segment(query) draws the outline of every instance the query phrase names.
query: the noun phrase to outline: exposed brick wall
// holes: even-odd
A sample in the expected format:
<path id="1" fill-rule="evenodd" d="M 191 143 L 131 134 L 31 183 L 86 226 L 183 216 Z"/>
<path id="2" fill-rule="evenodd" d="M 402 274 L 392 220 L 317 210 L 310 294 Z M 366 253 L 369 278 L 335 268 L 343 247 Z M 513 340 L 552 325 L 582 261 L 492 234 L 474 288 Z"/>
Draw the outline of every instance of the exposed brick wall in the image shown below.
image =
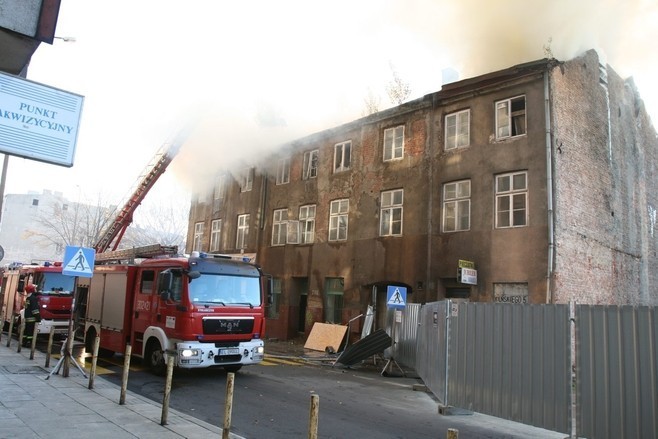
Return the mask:
<path id="1" fill-rule="evenodd" d="M 555 302 L 564 303 L 571 300 L 589 304 L 653 303 L 657 301 L 655 265 L 655 239 L 648 221 L 650 206 L 655 206 L 656 181 L 651 168 L 655 167 L 656 138 L 652 126 L 647 126 L 645 113 L 636 100 L 633 89 L 609 67 L 600 67 L 596 52 L 590 51 L 582 56 L 554 68 L 551 74 L 552 120 L 552 138 L 554 150 L 555 232 L 556 250 L 554 280 Z"/>

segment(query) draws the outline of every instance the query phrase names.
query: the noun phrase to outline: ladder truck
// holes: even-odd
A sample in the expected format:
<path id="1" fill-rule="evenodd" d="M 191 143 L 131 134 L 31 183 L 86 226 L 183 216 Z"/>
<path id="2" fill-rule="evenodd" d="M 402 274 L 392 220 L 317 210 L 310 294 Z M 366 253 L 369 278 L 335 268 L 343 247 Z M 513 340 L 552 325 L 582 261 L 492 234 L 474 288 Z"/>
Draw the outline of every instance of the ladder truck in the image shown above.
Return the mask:
<path id="1" fill-rule="evenodd" d="M 125 232 L 132 222 L 134 213 L 137 208 L 142 202 L 150 190 L 164 173 L 171 162 L 178 153 L 189 132 L 189 127 L 182 130 L 169 142 L 165 142 L 157 152 L 151 162 L 147 167 L 143 176 L 123 206 L 107 229 L 101 234 L 94 247 L 97 254 L 109 251 L 116 251 Z"/>

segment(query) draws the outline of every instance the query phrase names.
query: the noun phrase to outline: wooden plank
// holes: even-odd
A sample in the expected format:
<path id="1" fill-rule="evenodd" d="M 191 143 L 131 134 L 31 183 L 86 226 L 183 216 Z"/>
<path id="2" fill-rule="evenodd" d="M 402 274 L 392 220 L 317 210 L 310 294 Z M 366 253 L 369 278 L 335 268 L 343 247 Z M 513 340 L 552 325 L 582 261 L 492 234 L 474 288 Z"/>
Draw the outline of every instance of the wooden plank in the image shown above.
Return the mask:
<path id="1" fill-rule="evenodd" d="M 347 326 L 341 325 L 315 322 L 303 348 L 320 351 L 325 351 L 331 348 L 335 353 L 339 350 L 341 346 L 347 330 Z"/>

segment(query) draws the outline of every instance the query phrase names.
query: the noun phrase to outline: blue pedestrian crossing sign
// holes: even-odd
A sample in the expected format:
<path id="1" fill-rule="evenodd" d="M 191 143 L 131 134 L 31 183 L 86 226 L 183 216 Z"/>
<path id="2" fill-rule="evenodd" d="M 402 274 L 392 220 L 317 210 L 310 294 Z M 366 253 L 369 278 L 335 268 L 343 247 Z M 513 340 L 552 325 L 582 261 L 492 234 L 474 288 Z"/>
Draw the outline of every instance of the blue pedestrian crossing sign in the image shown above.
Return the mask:
<path id="1" fill-rule="evenodd" d="M 93 275 L 93 269 L 95 262 L 95 250 L 91 248 L 87 248 L 74 246 L 67 246 L 65 250 L 64 263 L 62 274 L 72 276 L 87 277 L 91 278 Z"/>
<path id="2" fill-rule="evenodd" d="M 405 308 L 406 304 L 407 288 L 399 286 L 387 286 L 387 308 Z"/>

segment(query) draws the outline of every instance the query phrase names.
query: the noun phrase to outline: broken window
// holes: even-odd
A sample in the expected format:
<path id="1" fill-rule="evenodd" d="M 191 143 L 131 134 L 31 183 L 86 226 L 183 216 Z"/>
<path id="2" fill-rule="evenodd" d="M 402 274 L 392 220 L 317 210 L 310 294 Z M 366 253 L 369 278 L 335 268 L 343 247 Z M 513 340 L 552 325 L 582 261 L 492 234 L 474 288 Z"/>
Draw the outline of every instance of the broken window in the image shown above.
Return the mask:
<path id="1" fill-rule="evenodd" d="M 525 95 L 496 102 L 496 139 L 502 139 L 526 134 L 526 114 Z"/>
<path id="2" fill-rule="evenodd" d="M 335 145 L 334 158 L 334 171 L 335 173 L 349 170 L 351 165 L 351 151 L 352 141 L 346 141 Z"/>
<path id="3" fill-rule="evenodd" d="M 303 168 L 302 179 L 305 180 L 317 177 L 318 158 L 319 150 L 314 150 L 312 151 L 308 151 L 304 153 L 303 162 Z"/>

